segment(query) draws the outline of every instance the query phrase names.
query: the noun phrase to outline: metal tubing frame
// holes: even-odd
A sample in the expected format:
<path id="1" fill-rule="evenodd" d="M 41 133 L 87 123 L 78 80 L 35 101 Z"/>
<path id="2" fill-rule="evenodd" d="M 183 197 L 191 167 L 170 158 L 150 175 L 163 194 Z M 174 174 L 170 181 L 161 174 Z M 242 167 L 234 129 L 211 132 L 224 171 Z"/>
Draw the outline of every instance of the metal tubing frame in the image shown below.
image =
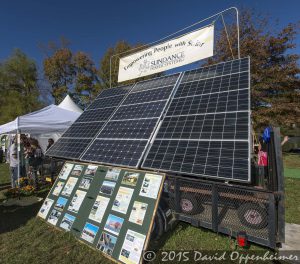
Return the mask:
<path id="1" fill-rule="evenodd" d="M 235 7 L 230 7 L 221 11 L 202 20 L 196 22 L 191 25 L 188 26 L 175 32 L 168 35 L 160 39 L 143 45 L 139 47 L 133 48 L 129 50 L 115 54 L 110 57 L 110 84 L 109 86 L 111 89 L 112 85 L 112 58 L 129 52 L 143 48 L 149 47 L 155 44 L 159 43 L 172 37 L 178 34 L 179 33 L 184 31 L 199 24 L 216 17 L 215 22 L 221 15 L 223 18 L 223 14 L 233 9 L 236 13 L 236 17 L 237 35 L 237 43 L 238 55 L 238 59 L 240 59 L 240 43 L 239 22 L 239 13 L 237 8 Z"/>

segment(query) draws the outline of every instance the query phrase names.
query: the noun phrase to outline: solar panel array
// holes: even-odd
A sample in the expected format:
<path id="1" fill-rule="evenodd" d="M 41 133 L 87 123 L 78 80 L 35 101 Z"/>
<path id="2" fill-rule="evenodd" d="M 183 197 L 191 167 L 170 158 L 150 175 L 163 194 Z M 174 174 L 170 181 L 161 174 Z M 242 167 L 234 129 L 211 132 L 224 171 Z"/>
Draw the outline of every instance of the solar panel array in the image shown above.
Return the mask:
<path id="1" fill-rule="evenodd" d="M 210 177 L 229 180 L 250 181 L 250 87 L 249 58 L 245 58 L 226 62 L 194 70 L 153 79 L 137 83 L 134 87 L 128 86 L 104 90 L 70 128 L 65 133 L 61 139 L 46 153 L 50 156 L 77 159 L 84 161 L 131 167 L 138 167 L 142 164 L 142 168 L 203 177 Z"/>
<path id="2" fill-rule="evenodd" d="M 175 172 L 194 175 L 221 178 L 230 180 L 249 181 L 249 158 L 250 112 L 249 59 L 245 58 L 185 72 L 178 88 L 165 116 L 154 141 L 146 156 L 142 166 L 144 168 Z"/>
<path id="3" fill-rule="evenodd" d="M 86 148 L 104 125 L 130 90 L 132 86 L 124 86 L 120 87 L 111 89 L 103 90 L 97 97 L 81 115 L 63 135 L 47 152 L 47 155 L 50 156 L 60 157 L 74 159 L 79 159 L 82 154 Z"/>
<path id="4" fill-rule="evenodd" d="M 132 167 L 137 167 L 141 161 L 143 154 L 148 146 L 149 140 L 157 125 L 168 102 L 180 74 L 173 74 L 175 75 L 166 76 L 150 80 L 137 83 L 116 111 L 85 152 L 81 158 L 81 160 L 85 161 Z"/>

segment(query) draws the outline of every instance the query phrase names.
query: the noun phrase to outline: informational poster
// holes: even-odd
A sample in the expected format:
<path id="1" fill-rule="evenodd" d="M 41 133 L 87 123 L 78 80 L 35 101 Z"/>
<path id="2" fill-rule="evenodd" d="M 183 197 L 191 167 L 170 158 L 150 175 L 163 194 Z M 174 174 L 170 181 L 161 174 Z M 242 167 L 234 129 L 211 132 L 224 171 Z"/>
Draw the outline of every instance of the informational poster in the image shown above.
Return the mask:
<path id="1" fill-rule="evenodd" d="M 60 211 L 63 211 L 66 205 L 67 201 L 67 199 L 62 197 L 59 197 L 54 207 L 56 209 Z"/>
<path id="2" fill-rule="evenodd" d="M 76 218 L 74 218 L 76 217 L 66 213 L 63 218 L 61 222 L 60 227 L 66 230 L 66 231 L 70 231 L 73 224 Z"/>
<path id="3" fill-rule="evenodd" d="M 74 213 L 78 213 L 80 207 L 85 197 L 86 193 L 86 192 L 79 190 L 77 190 L 72 199 L 69 206 L 68 210 L 74 212 Z"/>
<path id="4" fill-rule="evenodd" d="M 65 182 L 63 181 L 58 181 L 56 185 L 55 186 L 55 187 L 53 191 L 53 195 L 58 196 L 63 188 L 65 184 Z"/>
<path id="5" fill-rule="evenodd" d="M 158 195 L 162 180 L 163 177 L 161 175 L 146 173 L 143 182 L 140 192 L 140 196 L 156 199 Z"/>
<path id="6" fill-rule="evenodd" d="M 98 166 L 96 165 L 88 165 L 84 174 L 86 176 L 91 176 L 91 177 L 95 176 L 96 172 L 98 168 Z"/>
<path id="7" fill-rule="evenodd" d="M 105 179 L 115 181 L 117 181 L 121 171 L 121 169 L 117 168 L 109 168 L 105 176 Z"/>
<path id="8" fill-rule="evenodd" d="M 85 240 L 91 243 L 93 243 L 97 233 L 99 229 L 99 227 L 94 225 L 90 223 L 86 223 L 82 232 L 81 237 Z"/>
<path id="9" fill-rule="evenodd" d="M 126 214 L 127 212 L 128 207 L 131 200 L 134 189 L 123 187 L 121 186 L 119 189 L 113 204 L 112 210 L 116 211 L 123 214 Z"/>
<path id="10" fill-rule="evenodd" d="M 96 248 L 106 254 L 111 256 L 112 254 L 117 241 L 117 237 L 110 234 L 106 232 L 102 232 L 102 233 L 98 242 Z"/>
<path id="11" fill-rule="evenodd" d="M 102 193 L 108 195 L 112 195 L 113 192 L 116 184 L 115 182 L 105 181 L 104 181 L 100 189 L 100 193 Z"/>
<path id="12" fill-rule="evenodd" d="M 146 250 L 153 226 L 154 218 L 162 190 L 164 175 L 141 170 L 134 170 L 126 168 L 112 167 L 92 164 L 71 162 L 66 162 L 57 179 L 44 202 L 37 216 L 42 218 L 48 223 L 63 231 L 69 232 L 82 242 L 87 244 L 105 256 L 119 263 L 132 263 L 136 264 L 141 263 L 143 250 Z"/>
<path id="13" fill-rule="evenodd" d="M 110 200 L 109 198 L 98 195 L 96 200 L 94 204 L 90 213 L 89 218 L 97 222 L 101 223 L 103 217 L 107 207 Z"/>
<path id="14" fill-rule="evenodd" d="M 75 165 L 71 173 L 71 175 L 76 176 L 80 176 L 83 170 L 84 166 L 82 165 Z"/>
<path id="15" fill-rule="evenodd" d="M 131 213 L 129 219 L 129 221 L 139 225 L 142 225 L 145 217 L 148 205 L 148 204 L 136 201 L 135 201 L 133 205 Z"/>
<path id="16" fill-rule="evenodd" d="M 54 202 L 54 200 L 47 198 L 46 198 L 38 214 L 38 216 L 42 217 L 41 218 L 45 219 L 48 214 L 50 209 L 52 206 Z"/>
<path id="17" fill-rule="evenodd" d="M 119 258 L 121 261 L 127 264 L 139 263 L 143 248 L 146 236 L 142 234 L 136 232 L 132 230 L 128 230 L 126 234 Z"/>
<path id="18" fill-rule="evenodd" d="M 78 180 L 78 178 L 74 177 L 70 177 L 67 182 L 61 194 L 65 196 L 70 196 Z"/>
<path id="19" fill-rule="evenodd" d="M 58 177 L 61 179 L 66 180 L 68 177 L 74 165 L 75 164 L 69 163 L 65 163 Z"/>
<path id="20" fill-rule="evenodd" d="M 124 218 L 118 217 L 112 214 L 111 213 L 108 217 L 107 221 L 104 228 L 107 231 L 111 232 L 113 234 L 118 235 L 121 229 L 124 222 Z"/>
<path id="21" fill-rule="evenodd" d="M 48 218 L 48 222 L 52 224 L 52 225 L 56 225 L 61 215 L 61 212 L 57 210 L 53 209 L 50 214 Z"/>
<path id="22" fill-rule="evenodd" d="M 90 186 L 92 181 L 93 181 L 93 178 L 92 178 L 85 176 L 84 176 L 81 181 L 79 187 L 80 188 L 88 190 Z"/>
<path id="23" fill-rule="evenodd" d="M 132 172 L 125 172 L 125 174 L 124 175 L 121 183 L 125 185 L 136 186 L 138 179 L 140 175 L 140 173 Z"/>

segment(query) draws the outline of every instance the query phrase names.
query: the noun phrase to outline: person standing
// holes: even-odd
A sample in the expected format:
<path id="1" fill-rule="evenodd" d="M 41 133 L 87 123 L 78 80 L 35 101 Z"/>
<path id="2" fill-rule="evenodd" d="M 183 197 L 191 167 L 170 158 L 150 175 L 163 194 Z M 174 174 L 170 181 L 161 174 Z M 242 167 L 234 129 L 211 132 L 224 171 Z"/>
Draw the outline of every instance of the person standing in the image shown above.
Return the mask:
<path id="1" fill-rule="evenodd" d="M 16 142 L 16 138 L 14 138 L 11 145 L 9 149 L 9 159 L 11 178 L 11 184 L 12 188 L 14 188 L 18 186 L 18 182 L 17 184 L 18 178 L 18 170 L 19 164 L 18 155 L 18 151 Z"/>

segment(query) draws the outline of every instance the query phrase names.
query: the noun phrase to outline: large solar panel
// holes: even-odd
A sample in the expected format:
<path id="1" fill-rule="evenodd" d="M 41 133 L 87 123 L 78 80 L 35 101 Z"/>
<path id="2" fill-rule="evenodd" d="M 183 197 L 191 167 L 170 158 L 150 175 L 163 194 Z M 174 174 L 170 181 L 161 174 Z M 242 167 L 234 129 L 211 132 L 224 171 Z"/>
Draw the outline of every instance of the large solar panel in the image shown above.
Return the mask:
<path id="1" fill-rule="evenodd" d="M 79 159 L 79 158 L 90 143 L 111 116 L 128 93 L 133 86 L 123 86 L 121 87 L 113 88 L 111 89 L 103 90 L 81 115 L 63 135 L 47 152 L 46 154 L 50 156 L 74 159 Z"/>
<path id="2" fill-rule="evenodd" d="M 250 180 L 250 94 L 250 81 L 249 58 L 244 58 L 185 72 L 164 118 L 153 142 L 147 153 L 142 165 L 143 168 L 152 169 L 183 174 L 188 174 L 200 177 L 210 177 L 229 180 L 246 181 Z"/>
<path id="3" fill-rule="evenodd" d="M 174 88 L 179 78 L 180 74 L 175 74 L 137 83 L 132 89 L 125 99 L 91 144 L 82 156 L 81 160 L 85 161 L 132 167 L 138 167 L 151 137 L 154 132 L 166 106 L 170 99 Z"/>

